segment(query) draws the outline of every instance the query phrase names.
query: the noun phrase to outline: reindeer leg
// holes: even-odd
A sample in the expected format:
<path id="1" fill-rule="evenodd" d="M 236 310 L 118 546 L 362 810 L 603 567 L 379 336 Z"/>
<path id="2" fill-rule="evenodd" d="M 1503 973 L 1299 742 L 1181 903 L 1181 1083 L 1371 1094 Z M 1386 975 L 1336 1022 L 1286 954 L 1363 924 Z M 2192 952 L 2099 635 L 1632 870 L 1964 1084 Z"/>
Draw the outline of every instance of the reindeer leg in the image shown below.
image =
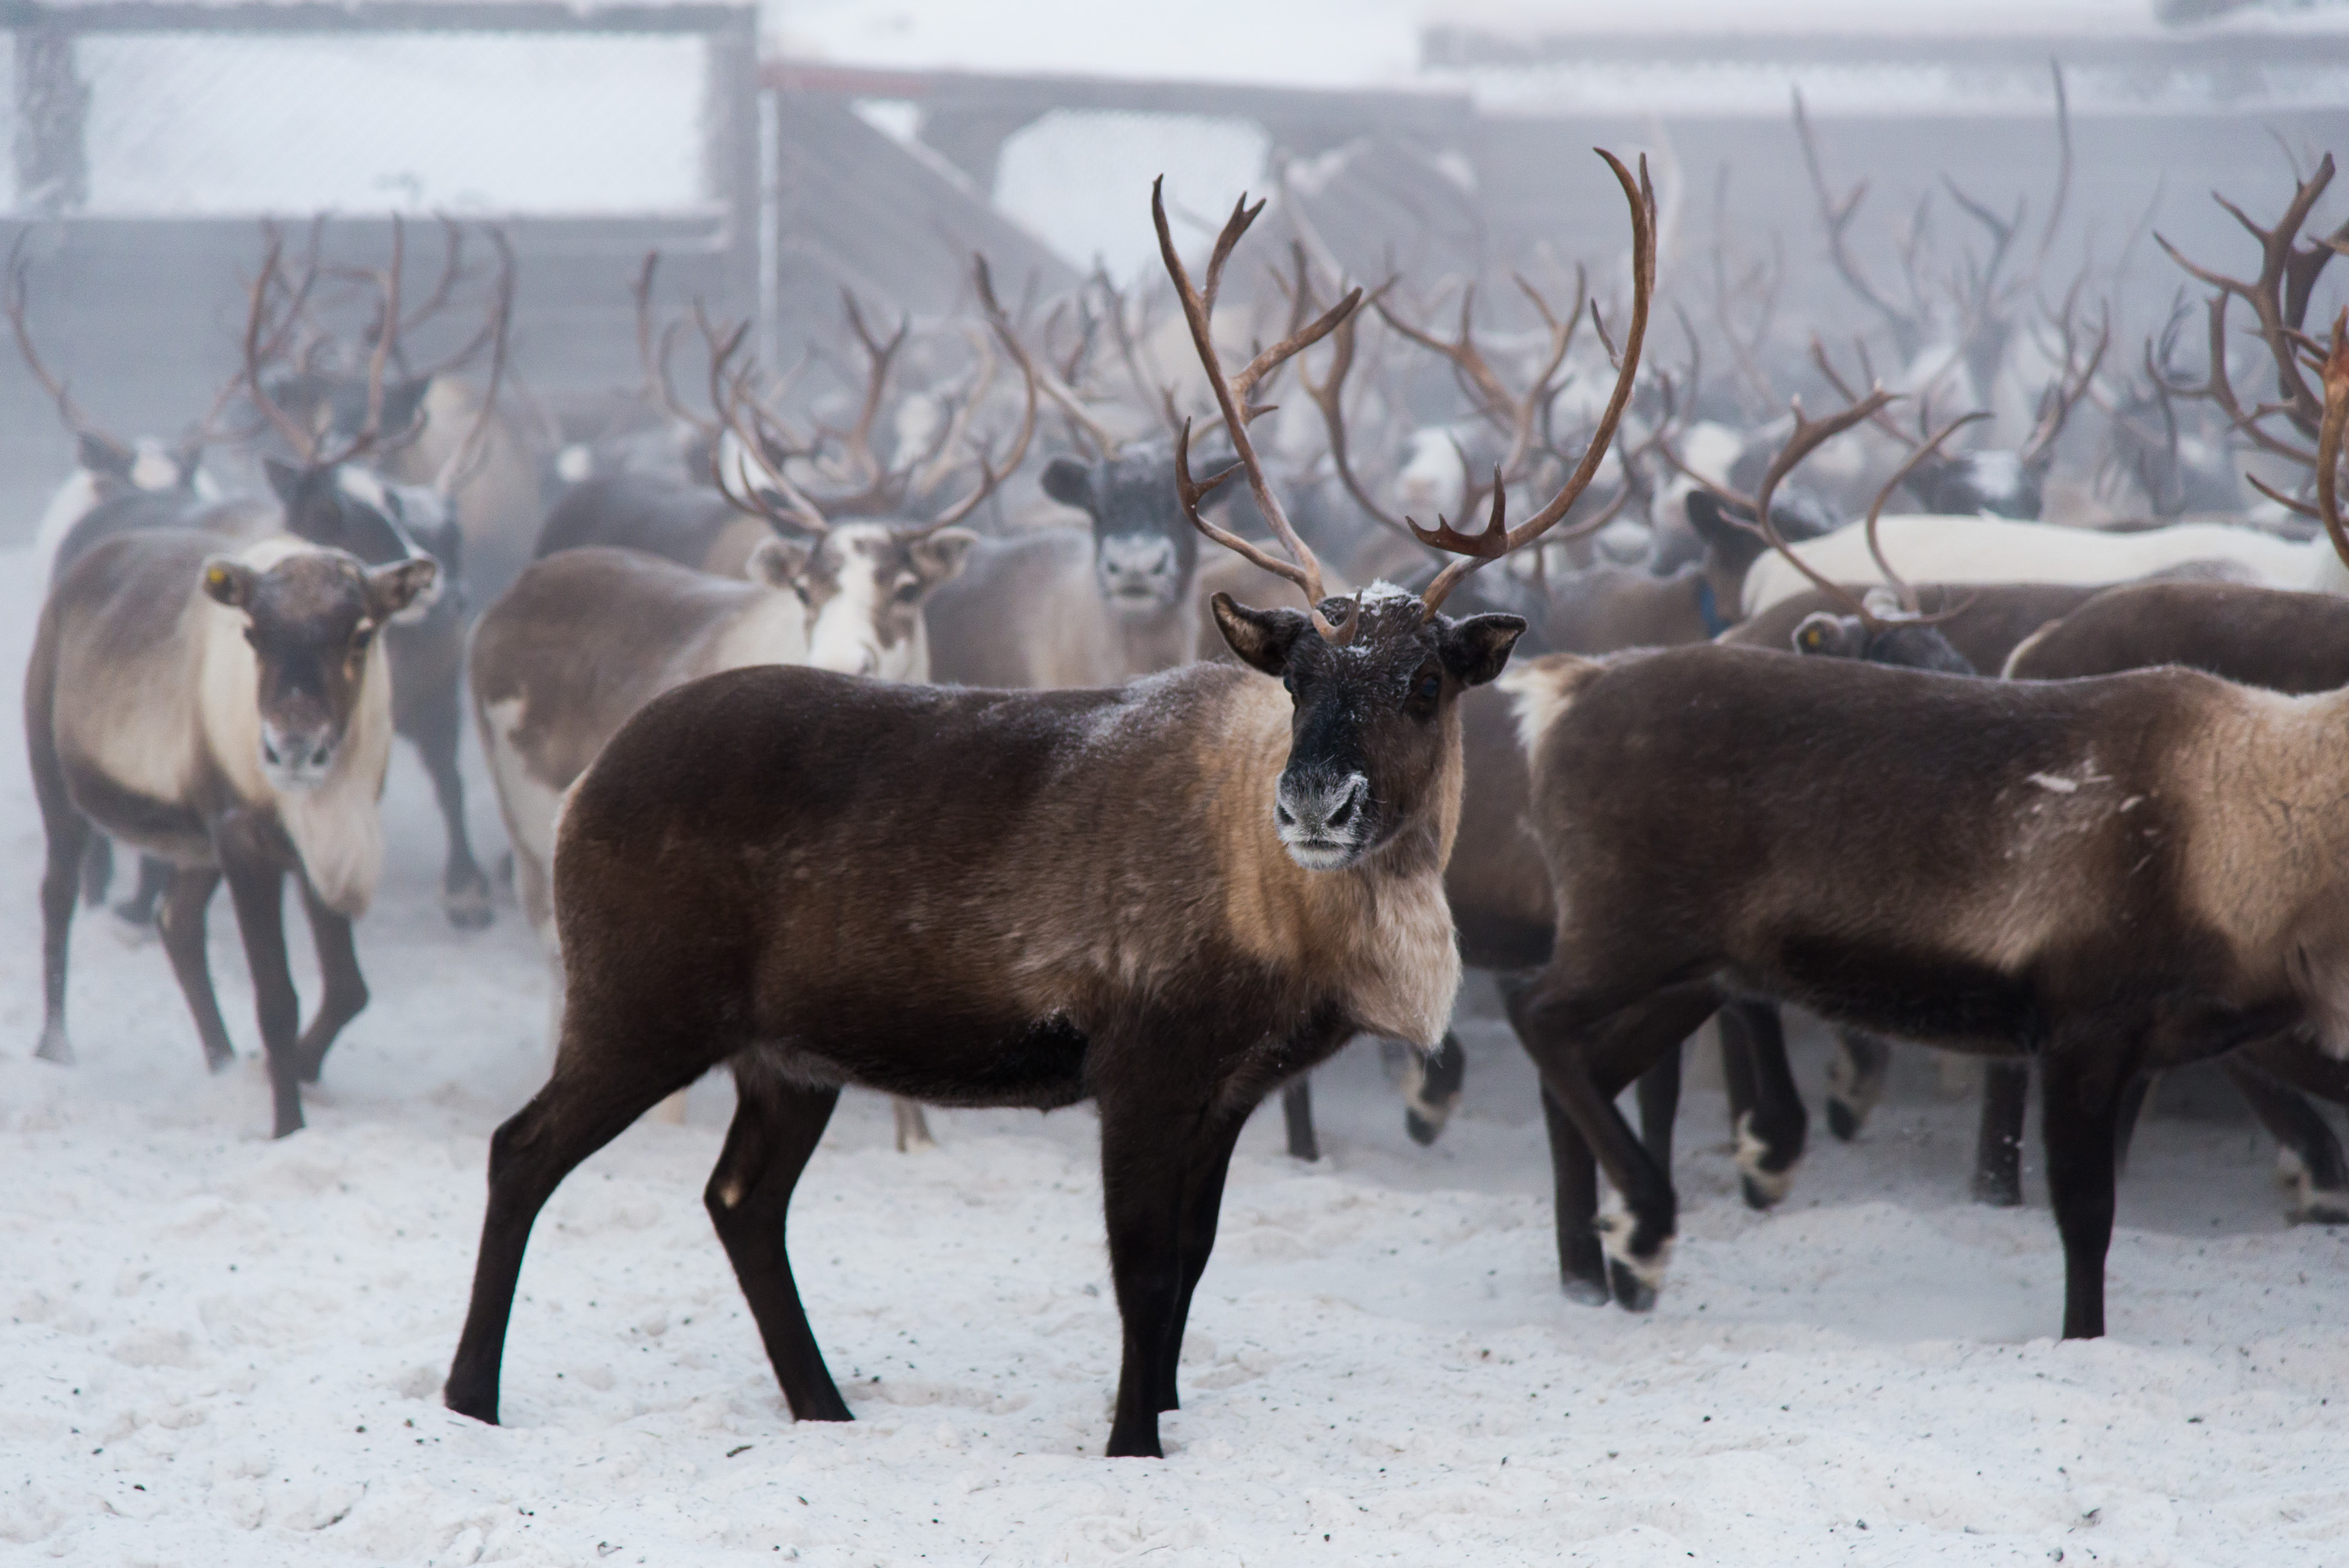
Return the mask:
<path id="1" fill-rule="evenodd" d="M 2289 1159 L 2297 1192 L 2293 1219 L 2330 1224 L 2349 1221 L 2349 1164 L 2345 1164 L 2341 1146 L 2323 1114 L 2312 1101 L 2273 1077 L 2239 1052 L 2221 1058 L 2220 1067 Z"/>
<path id="2" fill-rule="evenodd" d="M 1220 1198 L 1219 1163 L 1226 1161 L 1238 1130 L 1207 1106 L 1179 1108 L 1112 1088 L 1098 1097 L 1107 1236 L 1113 1284 L 1123 1326 L 1122 1365 L 1108 1457 L 1163 1457 L 1157 1418 L 1175 1379 L 1173 1358 L 1179 1345 L 1178 1313 L 1185 1299 L 1185 1280 L 1203 1268 L 1214 1232 L 1199 1212 L 1208 1198 Z"/>
<path id="3" fill-rule="evenodd" d="M 41 1059 L 69 1067 L 74 1059 L 65 1022 L 69 937 L 89 841 L 95 836 L 91 824 L 66 799 L 61 779 L 53 789 L 39 788 L 47 838 L 47 862 L 41 887 L 43 923 L 44 1026 L 35 1055 Z M 43 748 L 35 748 L 36 788 L 50 782 L 42 774 Z"/>
<path id="4" fill-rule="evenodd" d="M 110 838 L 102 833 L 92 832 L 88 841 L 81 868 L 81 897 L 84 904 L 94 909 L 102 903 L 112 882 L 114 872 L 113 846 Z"/>
<path id="5" fill-rule="evenodd" d="M 1192 1298 L 1211 1254 L 1219 1221 L 1220 1204 L 1232 1154 L 1247 1118 L 1223 1118 L 1220 1125 L 1211 1129 L 1193 1152 L 1184 1188 L 1178 1244 L 1181 1250 L 1181 1284 L 1168 1328 L 1162 1361 L 1164 1379 L 1159 1391 L 1158 1408 L 1161 1412 L 1180 1408 L 1175 1379 Z"/>
<path id="6" fill-rule="evenodd" d="M 1433 1145 L 1456 1107 L 1464 1084 L 1465 1055 L 1457 1037 L 1448 1029 L 1435 1050 L 1426 1054 L 1407 1046 L 1402 1090 L 1405 1104 L 1405 1130 L 1413 1141 L 1422 1146 Z"/>
<path id="7" fill-rule="evenodd" d="M 1726 1076 L 1731 1084 L 1738 1163 L 1743 1198 L 1753 1210 L 1767 1210 L 1785 1199 L 1806 1144 L 1807 1115 L 1787 1058 L 1779 1009 L 1771 1004 L 1732 1002 L 1717 1015 Z"/>
<path id="8" fill-rule="evenodd" d="M 1559 1102 L 1545 1085 L 1541 1097 L 1553 1167 L 1555 1222 L 1563 1293 L 1583 1305 L 1603 1306 L 1611 1300 L 1606 1259 L 1599 1233 L 1597 1167 L 1588 1144 Z"/>
<path id="9" fill-rule="evenodd" d="M 1684 1051 L 1677 1049 L 1667 1052 L 1638 1076 L 1635 1096 L 1640 1116 L 1641 1143 L 1658 1167 L 1669 1172 L 1673 1163 L 1673 1137 L 1682 1087 Z"/>
<path id="10" fill-rule="evenodd" d="M 1986 1067 L 1972 1194 L 1974 1202 L 1993 1206 L 2014 1207 L 2023 1203 L 2020 1164 L 2031 1068 L 2023 1061 L 1992 1061 Z"/>
<path id="11" fill-rule="evenodd" d="M 1829 1065 L 1826 1111 L 1830 1132 L 1842 1142 L 1854 1140 L 1881 1098 L 1889 1068 L 1889 1047 L 1882 1040 L 1854 1029 L 1835 1030 L 1836 1049 Z"/>
<path id="12" fill-rule="evenodd" d="M 299 1091 L 302 1067 L 298 1041 L 298 997 L 290 974 L 283 920 L 284 864 L 260 841 L 261 829 L 233 817 L 217 831 L 216 840 L 254 988 L 256 1012 L 264 1043 L 274 1100 L 274 1138 L 286 1137 L 305 1126 Z"/>
<path id="13" fill-rule="evenodd" d="M 2106 1261 L 2114 1218 L 2116 1177 L 2115 1153 L 2120 1102 L 2128 1074 L 2085 1047 L 2050 1050 L 2041 1060 L 2043 1120 L 2050 1193 L 2065 1256 L 2065 1300 L 2062 1335 L 2066 1338 L 2097 1337 L 2105 1333 L 2104 1291 Z"/>
<path id="14" fill-rule="evenodd" d="M 458 759 L 461 723 L 457 697 L 452 688 L 446 702 L 422 705 L 430 711 L 418 713 L 411 738 L 431 781 L 447 835 L 447 853 L 440 902 L 446 918 L 459 929 L 473 930 L 487 927 L 492 920 L 490 882 L 474 858 L 465 820 L 463 785 Z M 446 707 L 445 717 L 438 711 Z"/>
<path id="15" fill-rule="evenodd" d="M 1301 1075 L 1283 1088 L 1281 1098 L 1288 1156 L 1304 1162 L 1317 1162 L 1320 1156 L 1313 1117 L 1309 1076 Z"/>
<path id="16" fill-rule="evenodd" d="M 583 1003 L 565 1007 L 563 1040 L 554 1075 L 527 1106 L 498 1129 L 491 1142 L 488 1173 L 489 1193 L 468 1313 L 443 1395 L 448 1408 L 493 1425 L 498 1421 L 502 1354 L 523 1258 L 535 1218 L 563 1179 L 667 1094 L 688 1084 L 708 1068 L 710 1052 L 705 1048 L 665 1049 L 657 1029 L 637 1029 L 585 1017 L 596 1009 Z"/>
<path id="17" fill-rule="evenodd" d="M 356 955 L 351 920 L 324 904 L 305 878 L 301 878 L 302 893 L 321 970 L 322 995 L 317 1010 L 297 1047 L 302 1083 L 317 1083 L 324 1058 L 343 1028 L 365 1008 L 370 997 Z"/>
<path id="18" fill-rule="evenodd" d="M 891 1099 L 895 1129 L 895 1150 L 901 1153 L 926 1150 L 936 1148 L 936 1141 L 927 1125 L 924 1109 L 919 1102 L 893 1095 Z"/>
<path id="19" fill-rule="evenodd" d="M 1586 1005 L 1572 995 L 1551 995 L 1543 977 L 1509 998 L 1512 1020 L 1541 1073 L 1543 1083 L 1591 1150 L 1624 1202 L 1627 1212 L 1601 1219 L 1599 1228 L 1611 1290 L 1619 1304 L 1633 1311 L 1651 1307 L 1675 1227 L 1676 1202 L 1668 1170 L 1657 1164 L 1617 1109 L 1614 1097 L 1638 1074 L 1677 1047 L 1720 1006 L 1713 992 L 1681 989 L 1658 992 L 1586 1022 Z"/>
<path id="20" fill-rule="evenodd" d="M 852 1418 L 811 1331 L 786 1252 L 787 1212 L 792 1192 L 838 1102 L 838 1088 L 811 1089 L 790 1085 L 754 1061 L 738 1060 L 735 1073 L 740 1097 L 736 1115 L 705 1193 L 705 1205 L 729 1256 L 790 1408 L 796 1420 L 847 1421 Z"/>
<path id="21" fill-rule="evenodd" d="M 207 913 L 209 903 L 222 878 L 215 868 L 180 868 L 173 872 L 159 917 L 162 943 L 197 1028 L 210 1072 L 220 1073 L 234 1061 L 234 1052 L 222 1018 L 209 967 L 207 947 Z"/>
<path id="22" fill-rule="evenodd" d="M 154 856 L 143 855 L 140 857 L 138 880 L 131 897 L 113 906 L 112 914 L 134 934 L 151 930 L 156 924 L 160 901 L 168 892 L 175 872 L 171 863 Z"/>

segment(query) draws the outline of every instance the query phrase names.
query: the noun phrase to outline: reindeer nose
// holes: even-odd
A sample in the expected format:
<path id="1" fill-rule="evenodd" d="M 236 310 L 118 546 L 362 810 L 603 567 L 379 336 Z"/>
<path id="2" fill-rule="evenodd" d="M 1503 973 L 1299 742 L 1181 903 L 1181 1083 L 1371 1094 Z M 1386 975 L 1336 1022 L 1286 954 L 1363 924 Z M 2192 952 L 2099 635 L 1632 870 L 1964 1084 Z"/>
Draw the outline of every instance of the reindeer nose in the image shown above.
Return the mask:
<path id="1" fill-rule="evenodd" d="M 1285 778 L 1276 798 L 1276 820 L 1283 838 L 1311 841 L 1349 840 L 1356 833 L 1367 798 L 1368 781 L 1361 773 L 1352 773 L 1334 781 L 1292 781 Z"/>

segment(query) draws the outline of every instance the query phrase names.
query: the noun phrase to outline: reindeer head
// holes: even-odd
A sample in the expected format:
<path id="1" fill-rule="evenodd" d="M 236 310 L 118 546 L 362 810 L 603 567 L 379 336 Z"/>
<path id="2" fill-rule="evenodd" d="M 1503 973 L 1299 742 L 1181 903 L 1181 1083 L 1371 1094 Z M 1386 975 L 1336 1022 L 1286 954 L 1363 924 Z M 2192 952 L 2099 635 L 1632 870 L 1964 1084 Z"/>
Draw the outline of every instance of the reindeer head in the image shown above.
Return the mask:
<path id="1" fill-rule="evenodd" d="M 1197 534 L 1188 524 L 1175 500 L 1171 452 L 1154 444 L 1123 451 L 1090 463 L 1069 457 L 1055 458 L 1042 473 L 1042 488 L 1053 500 L 1088 513 L 1094 536 L 1094 581 L 1106 603 L 1122 615 L 1141 616 L 1159 614 L 1183 602 L 1189 594 L 1198 555 Z"/>
<path id="2" fill-rule="evenodd" d="M 959 573 L 978 536 L 967 528 L 947 528 L 929 532 L 896 530 L 878 523 L 845 523 L 830 528 L 809 548 L 779 539 L 762 542 L 753 556 L 780 560 L 783 552 L 797 551 L 803 562 L 792 583 L 809 610 L 808 663 L 815 667 L 893 680 L 926 680 L 929 668 L 924 606 L 931 593 Z"/>
<path id="3" fill-rule="evenodd" d="M 285 531 L 323 549 L 343 552 L 373 567 L 427 558 L 438 567 L 428 588 L 399 613 L 403 624 L 418 621 L 444 598 L 455 607 L 462 603 L 458 574 L 461 531 L 450 516 L 444 499 L 427 487 L 390 484 L 367 467 L 349 462 L 305 469 L 266 458 L 264 469 L 285 511 Z"/>
<path id="4" fill-rule="evenodd" d="M 1615 387 L 1591 442 L 1556 495 L 1516 529 L 1506 525 L 1506 486 L 1496 470 L 1485 529 L 1467 535 L 1441 520 L 1432 531 L 1403 521 L 1419 542 L 1454 558 L 1420 595 L 1381 583 L 1348 600 L 1325 594 L 1317 559 L 1291 525 L 1257 458 L 1248 428 L 1266 410 L 1250 397 L 1286 361 L 1341 329 L 1364 297 L 1361 288 L 1254 357 L 1236 377 L 1224 372 L 1212 329 L 1213 307 L 1227 261 L 1261 207 L 1237 202 L 1214 249 L 1202 286 L 1195 286 L 1175 246 L 1158 190 L 1154 188 L 1154 216 L 1163 256 L 1237 462 L 1201 483 L 1191 475 L 1189 425 L 1176 437 L 1175 490 L 1183 513 L 1198 531 L 1301 589 L 1309 609 L 1251 609 L 1219 593 L 1211 603 L 1223 637 L 1245 664 L 1281 680 L 1294 705 L 1289 752 L 1273 793 L 1274 829 L 1293 861 L 1311 872 L 1339 871 L 1356 864 L 1428 816 L 1428 804 L 1456 780 L 1461 752 L 1456 705 L 1461 691 L 1497 677 L 1527 623 L 1516 614 L 1484 614 L 1455 621 L 1438 613 L 1447 594 L 1478 567 L 1534 542 L 1559 523 L 1593 480 L 1631 396 L 1652 293 L 1655 263 L 1653 191 L 1605 153 L 1632 211 L 1634 301 Z M 1216 487 L 1240 470 L 1286 561 L 1206 521 L 1200 507 Z M 1333 446 L 1343 439 L 1336 398 L 1351 338 L 1340 335 L 1332 347 L 1338 361 L 1312 394 L 1329 417 Z"/>
<path id="5" fill-rule="evenodd" d="M 205 562 L 199 579 L 209 598 L 243 614 L 258 669 L 259 763 L 271 786 L 283 793 L 315 789 L 331 777 L 363 689 L 378 631 L 430 589 L 439 568 L 427 557 L 370 569 L 347 552 L 299 548 L 267 565 L 224 555 Z"/>
<path id="6" fill-rule="evenodd" d="M 1354 628 L 1350 640 L 1338 645 L 1314 634 L 1313 616 L 1293 609 L 1252 610 L 1219 593 L 1211 603 L 1221 633 L 1243 662 L 1281 680 L 1293 703 L 1290 752 L 1275 793 L 1274 814 L 1277 834 L 1293 860 L 1309 871 L 1336 870 L 1361 861 L 1420 817 L 1458 741 L 1454 705 L 1461 691 L 1498 676 L 1526 623 L 1516 615 L 1429 616 L 1417 594 L 1380 583 L 1355 600 L 1326 600 L 1320 607 L 1324 618 L 1344 615 Z"/>

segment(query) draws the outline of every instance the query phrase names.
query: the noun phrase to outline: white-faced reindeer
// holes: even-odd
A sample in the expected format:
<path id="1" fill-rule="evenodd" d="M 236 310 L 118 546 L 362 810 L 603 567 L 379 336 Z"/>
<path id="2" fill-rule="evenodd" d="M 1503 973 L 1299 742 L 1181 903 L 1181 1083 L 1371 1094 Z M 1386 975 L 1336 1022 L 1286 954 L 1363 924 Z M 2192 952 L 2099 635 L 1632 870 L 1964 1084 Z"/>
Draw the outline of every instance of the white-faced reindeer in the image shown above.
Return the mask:
<path id="1" fill-rule="evenodd" d="M 514 854 L 523 908 L 554 963 L 559 995 L 562 967 L 551 896 L 556 820 L 564 793 L 626 721 L 657 696 L 687 682 L 731 669 L 794 664 L 893 681 L 925 682 L 930 676 L 924 603 L 957 573 L 978 536 L 957 524 L 978 510 L 1022 459 L 1035 427 L 1036 392 L 1026 353 L 996 301 L 982 262 L 976 271 L 978 296 L 993 330 L 1029 377 L 1025 414 L 1002 461 L 981 452 L 978 477 L 967 495 L 924 525 L 833 521 L 781 472 L 750 455 L 771 449 L 772 415 L 754 399 L 755 368 L 740 357 L 747 327 L 709 336 L 712 415 L 725 436 L 717 476 L 729 516 L 756 520 L 763 533 L 737 576 L 722 578 L 636 549 L 588 545 L 562 549 L 534 562 L 481 619 L 470 659 L 473 710 Z M 918 1106 L 901 1101 L 897 1113 L 900 1149 L 931 1141 Z"/>
<path id="2" fill-rule="evenodd" d="M 2341 874 L 2349 837 L 2336 776 L 2349 693 L 2291 698 L 2174 667 L 2075 681 L 2002 684 L 1710 645 L 1600 662 L 1553 656 L 1514 678 L 1534 779 L 1536 827 L 1557 888 L 1561 918 L 1552 964 L 1512 1001 L 1512 1016 L 1554 1103 L 1553 1153 L 1562 1201 L 1588 1212 L 1594 1152 L 1628 1208 L 1599 1232 L 1580 1233 L 1561 1215 L 1562 1265 L 1572 1281 L 1636 1306 L 1651 1300 L 1675 1226 L 1673 1190 L 1612 1106 L 1612 1094 L 1732 996 L 1798 1003 L 1831 1023 L 1992 1057 L 2035 1057 L 2041 1068 L 2049 1184 L 2066 1258 L 2065 1336 L 2101 1335 L 2118 1125 L 2127 1085 L 2142 1073 L 2291 1037 L 2349 1057 L 2349 890 Z M 2336 490 L 2349 403 L 2349 330 L 2336 325 L 2323 375 L 2313 466 L 2317 510 L 2345 555 Z"/>
<path id="3" fill-rule="evenodd" d="M 1112 690 L 1015 693 L 908 686 L 783 666 L 740 670 L 691 684 L 647 706 L 605 748 L 574 789 L 560 825 L 554 893 L 569 987 L 562 1045 L 550 1082 L 492 1140 L 489 1199 L 471 1302 L 445 1394 L 451 1409 L 493 1421 L 512 1298 L 532 1222 L 564 1176 L 661 1098 L 723 1062 L 734 1069 L 741 1104 L 705 1197 L 795 1417 L 849 1418 L 809 1326 L 785 1247 L 787 1205 L 844 1084 L 864 1084 L 936 1102 L 1051 1108 L 1092 1099 L 1099 1108 L 1109 1253 L 1124 1345 L 1109 1454 L 1157 1456 L 1191 1299 L 1212 1248 L 1226 1171 L 1241 1127 L 1263 1096 L 1364 1031 L 1431 1046 L 1444 1027 L 1460 973 L 1442 881 L 1461 793 L 1460 693 L 1499 674 L 1523 623 L 1502 615 L 1452 621 L 1438 606 L 1468 571 L 1533 542 L 1564 515 L 1597 468 L 1636 372 L 1653 265 L 1651 193 L 1610 160 L 1632 208 L 1640 284 L 1611 416 L 1558 496 L 1517 527 L 1427 535 L 1463 556 L 1420 596 L 1381 585 L 1348 599 L 1324 597 L 1317 562 L 1286 519 L 1249 438 L 1252 390 L 1359 304 L 1359 292 L 1227 376 L 1211 335 L 1215 294 L 1254 209 L 1237 208 L 1196 289 L 1154 202 L 1163 253 L 1252 492 L 1288 559 L 1257 549 L 1199 515 L 1206 493 L 1177 442 L 1177 484 L 1195 528 L 1303 589 L 1307 610 L 1255 609 L 1217 598 L 1217 624 L 1247 667 L 1201 663 Z"/>

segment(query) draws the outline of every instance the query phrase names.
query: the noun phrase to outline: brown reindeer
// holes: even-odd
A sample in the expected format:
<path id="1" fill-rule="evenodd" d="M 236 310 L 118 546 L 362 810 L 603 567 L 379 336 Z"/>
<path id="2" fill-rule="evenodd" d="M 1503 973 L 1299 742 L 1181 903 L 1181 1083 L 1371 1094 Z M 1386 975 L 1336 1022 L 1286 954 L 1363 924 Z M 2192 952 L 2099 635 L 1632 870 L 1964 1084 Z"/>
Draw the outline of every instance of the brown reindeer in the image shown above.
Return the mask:
<path id="1" fill-rule="evenodd" d="M 1559 1186 L 1578 1209 L 1592 1200 L 1594 1152 L 1629 1210 L 1593 1235 L 1561 1222 L 1566 1272 L 1633 1306 L 1651 1302 L 1675 1223 L 1671 1186 L 1612 1107 L 1612 1094 L 1732 995 L 1799 1003 L 1835 1025 L 2041 1065 L 2050 1186 L 2066 1257 L 2065 1336 L 2104 1331 L 2103 1266 L 2112 1222 L 2116 1130 L 2125 1089 L 2137 1074 L 2291 1037 L 2349 1056 L 2349 938 L 2337 866 L 2349 830 L 2339 810 L 2330 753 L 2349 695 L 2285 697 L 2175 667 L 2063 683 L 1992 683 L 1709 645 L 1601 662 L 1553 656 L 1516 680 L 1535 781 L 1536 820 L 1561 909 L 1557 954 L 1511 1011 L 1560 1114 L 1551 1119 Z M 2336 540 L 2342 427 L 2349 422 L 2349 334 L 2336 326 L 2315 455 L 2317 505 Z"/>
<path id="2" fill-rule="evenodd" d="M 452 1409 L 494 1420 L 503 1340 L 531 1222 L 563 1176 L 660 1098 L 720 1063 L 732 1064 L 742 1102 L 705 1199 L 797 1418 L 848 1418 L 808 1326 L 783 1243 L 790 1195 L 846 1083 L 952 1104 L 1099 1107 L 1109 1251 L 1125 1341 L 1110 1455 L 1157 1455 L 1191 1295 L 1209 1257 L 1226 1169 L 1241 1126 L 1262 1096 L 1365 1031 L 1431 1045 L 1443 1031 L 1460 971 L 1441 882 L 1462 787 L 1458 696 L 1498 674 L 1523 624 L 1509 616 L 1453 621 L 1437 609 L 1462 577 L 1556 525 L 1596 470 L 1635 375 L 1653 273 L 1652 192 L 1609 159 L 1632 206 L 1639 287 L 1615 399 L 1593 444 L 1560 494 L 1521 525 L 1427 536 L 1462 556 L 1422 597 L 1387 587 L 1332 599 L 1271 491 L 1247 431 L 1262 377 L 1356 307 L 1358 292 L 1228 376 L 1210 332 L 1214 302 L 1232 251 L 1259 208 L 1237 207 L 1195 287 L 1154 200 L 1163 253 L 1249 486 L 1288 559 L 1257 549 L 1201 517 L 1200 503 L 1232 470 L 1198 483 L 1176 445 L 1179 493 L 1195 528 L 1303 590 L 1306 611 L 1214 605 L 1240 667 L 1203 663 L 1112 690 L 1011 693 L 899 686 L 798 668 L 745 669 L 692 684 L 651 704 L 616 736 L 574 789 L 561 824 L 554 890 L 570 987 L 562 1043 L 551 1081 L 492 1140 L 491 1190 L 471 1303 L 446 1392 Z"/>
<path id="3" fill-rule="evenodd" d="M 391 740 L 391 679 L 377 635 L 431 586 L 438 567 L 428 557 L 370 568 L 347 553 L 278 536 L 223 556 L 218 538 L 190 531 L 157 531 L 120 536 L 83 555 L 55 585 L 41 614 L 26 679 L 26 741 L 48 846 L 43 886 L 45 1021 L 39 1056 L 70 1060 L 65 1018 L 67 944 L 79 869 L 93 828 L 173 865 L 161 917 L 164 944 L 214 1071 L 233 1058 L 205 958 L 205 908 L 221 881 L 227 880 L 253 975 L 280 1138 L 303 1126 L 298 1084 L 314 1080 L 336 1034 L 367 1003 L 349 925 L 371 897 L 383 852 L 378 806 Z M 283 881 L 297 876 L 324 975 L 321 1006 L 302 1033 L 283 933 Z"/>

